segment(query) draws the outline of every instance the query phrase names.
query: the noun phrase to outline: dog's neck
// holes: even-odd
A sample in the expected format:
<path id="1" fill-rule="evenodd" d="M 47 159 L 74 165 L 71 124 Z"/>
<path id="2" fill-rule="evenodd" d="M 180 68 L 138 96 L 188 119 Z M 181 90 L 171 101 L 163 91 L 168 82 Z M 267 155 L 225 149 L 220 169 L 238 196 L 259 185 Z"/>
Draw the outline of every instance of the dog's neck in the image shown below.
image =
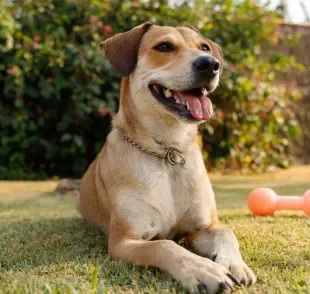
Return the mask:
<path id="1" fill-rule="evenodd" d="M 154 111 L 154 105 L 150 104 L 150 108 L 148 105 L 144 105 L 144 107 L 135 105 L 129 86 L 130 78 L 128 77 L 122 79 L 120 106 L 118 113 L 114 119 L 113 123 L 113 127 L 120 129 L 132 140 L 136 143 L 155 152 L 161 152 L 166 149 L 173 147 L 185 153 L 195 144 L 197 133 L 197 125 L 187 123 L 181 121 L 174 117 L 156 109 Z M 139 94 L 143 96 L 143 91 Z M 145 91 L 149 91 L 146 88 Z"/>

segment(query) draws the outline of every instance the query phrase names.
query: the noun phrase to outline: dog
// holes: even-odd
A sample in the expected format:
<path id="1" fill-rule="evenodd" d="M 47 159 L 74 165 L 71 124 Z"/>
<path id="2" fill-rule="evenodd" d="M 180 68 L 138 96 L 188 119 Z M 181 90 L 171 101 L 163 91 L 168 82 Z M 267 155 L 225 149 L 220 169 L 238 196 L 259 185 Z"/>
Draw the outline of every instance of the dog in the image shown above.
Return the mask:
<path id="1" fill-rule="evenodd" d="M 231 230 L 220 226 L 216 210 L 215 198 L 204 163 L 201 151 L 196 142 L 198 125 L 212 118 L 212 102 L 206 95 L 215 90 L 218 85 L 223 66 L 222 48 L 214 42 L 204 37 L 194 28 L 185 26 L 180 27 L 158 26 L 147 22 L 124 33 L 120 33 L 102 42 L 100 46 L 112 67 L 122 76 L 119 111 L 113 120 L 112 129 L 100 153 L 88 169 L 83 177 L 77 202 L 77 208 L 88 223 L 99 228 L 108 234 L 108 252 L 112 258 L 140 266 L 150 266 L 158 268 L 169 273 L 192 293 L 196 291 L 214 293 L 221 291 L 232 291 L 235 285 L 251 285 L 257 280 L 253 272 L 246 264 L 240 253 L 237 239 Z M 185 238 L 195 254 L 173 241 Z"/>

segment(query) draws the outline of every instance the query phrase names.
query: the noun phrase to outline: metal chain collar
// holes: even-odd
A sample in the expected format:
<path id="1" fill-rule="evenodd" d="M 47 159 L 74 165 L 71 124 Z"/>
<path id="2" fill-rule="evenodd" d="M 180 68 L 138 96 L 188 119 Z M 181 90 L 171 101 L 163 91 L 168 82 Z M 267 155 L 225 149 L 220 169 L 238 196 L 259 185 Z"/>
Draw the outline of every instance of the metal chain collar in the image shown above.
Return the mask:
<path id="1" fill-rule="evenodd" d="M 155 152 L 147 150 L 134 142 L 122 132 L 123 131 L 118 130 L 120 137 L 124 139 L 133 146 L 144 152 L 155 156 L 160 158 L 165 159 L 172 165 L 178 164 L 183 165 L 184 165 L 186 161 L 184 155 L 178 149 L 171 147 L 172 148 L 168 148 L 167 152 L 164 154 L 159 154 Z"/>

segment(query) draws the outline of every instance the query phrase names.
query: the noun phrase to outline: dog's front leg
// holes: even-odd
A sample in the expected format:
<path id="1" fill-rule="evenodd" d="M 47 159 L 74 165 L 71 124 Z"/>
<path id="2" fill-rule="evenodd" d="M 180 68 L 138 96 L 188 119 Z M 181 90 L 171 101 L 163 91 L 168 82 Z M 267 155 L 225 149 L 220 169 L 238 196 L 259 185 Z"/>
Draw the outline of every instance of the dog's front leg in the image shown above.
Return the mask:
<path id="1" fill-rule="evenodd" d="M 235 235 L 231 230 L 219 227 L 214 227 L 199 231 L 194 233 L 188 236 L 187 240 L 192 248 L 197 251 L 201 255 L 210 257 L 211 259 L 227 268 L 238 280 L 242 284 L 248 286 L 256 282 L 256 277 L 253 272 L 245 263 L 242 258 L 241 254 L 239 250 L 239 244 Z"/>
<path id="2" fill-rule="evenodd" d="M 138 266 L 149 266 L 156 267 L 169 273 L 176 279 L 182 283 L 186 288 L 192 292 L 199 291 L 210 293 L 216 293 L 219 291 L 231 291 L 237 281 L 225 267 L 210 260 L 192 253 L 174 242 L 170 240 L 163 240 L 149 241 L 133 237 L 132 232 L 129 228 L 122 230 L 125 226 L 120 222 L 115 222 L 111 226 L 109 240 L 109 253 L 113 258 L 122 260 L 128 263 L 134 264 Z"/>

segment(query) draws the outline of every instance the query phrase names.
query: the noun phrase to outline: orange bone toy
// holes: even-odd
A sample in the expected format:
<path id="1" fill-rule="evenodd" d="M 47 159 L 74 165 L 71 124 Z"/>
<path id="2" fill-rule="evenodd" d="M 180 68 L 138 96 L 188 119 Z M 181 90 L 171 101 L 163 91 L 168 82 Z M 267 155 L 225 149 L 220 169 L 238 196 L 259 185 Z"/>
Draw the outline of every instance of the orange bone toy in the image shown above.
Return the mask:
<path id="1" fill-rule="evenodd" d="M 310 190 L 306 191 L 302 197 L 298 196 L 280 196 L 275 193 L 272 189 L 266 188 L 259 188 L 254 190 L 249 194 L 248 201 L 248 207 L 254 215 L 264 216 L 271 215 L 277 210 L 303 210 L 306 214 L 310 216 Z"/>

